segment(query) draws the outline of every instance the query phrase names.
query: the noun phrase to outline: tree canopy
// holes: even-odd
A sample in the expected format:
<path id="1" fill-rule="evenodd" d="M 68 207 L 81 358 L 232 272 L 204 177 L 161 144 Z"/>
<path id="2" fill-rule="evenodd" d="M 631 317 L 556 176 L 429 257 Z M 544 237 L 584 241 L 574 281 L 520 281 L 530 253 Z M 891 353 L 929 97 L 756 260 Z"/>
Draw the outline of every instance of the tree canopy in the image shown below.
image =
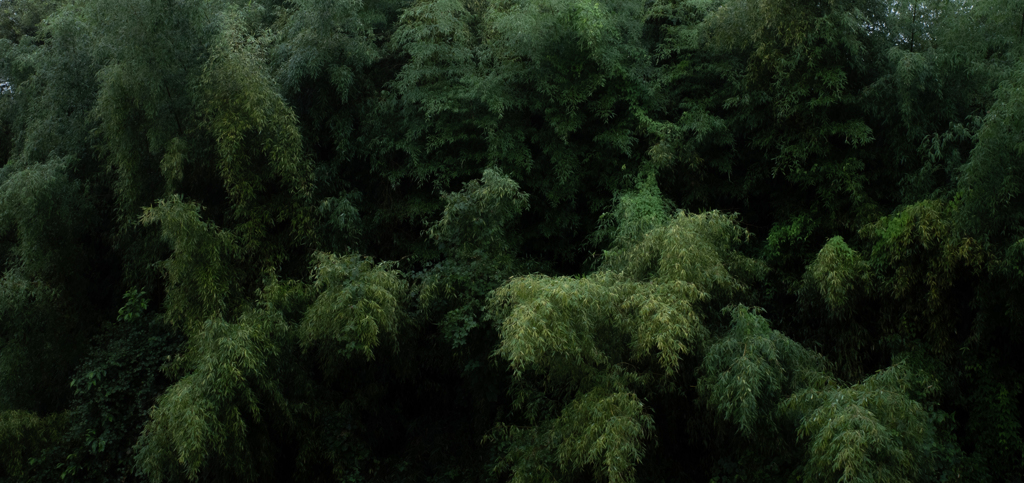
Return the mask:
<path id="1" fill-rule="evenodd" d="M 1024 200 L 1024 1 L 700 0 L 0 0 L 0 482 L 464 482 L 1003 482 L 1024 479 Z"/>

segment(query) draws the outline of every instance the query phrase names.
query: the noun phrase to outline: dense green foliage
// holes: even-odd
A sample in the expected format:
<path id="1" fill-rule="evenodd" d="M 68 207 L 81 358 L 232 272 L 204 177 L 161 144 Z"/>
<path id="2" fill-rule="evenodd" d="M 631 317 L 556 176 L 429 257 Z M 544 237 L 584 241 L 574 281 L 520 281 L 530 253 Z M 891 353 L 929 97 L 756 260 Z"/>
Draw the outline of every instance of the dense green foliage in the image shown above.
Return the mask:
<path id="1" fill-rule="evenodd" d="M 683 481 L 1002 482 L 1024 478 L 1024 40 L 1024 1 L 699 0 L 0 0 L 0 482 L 40 481 L 655 482 Z"/>

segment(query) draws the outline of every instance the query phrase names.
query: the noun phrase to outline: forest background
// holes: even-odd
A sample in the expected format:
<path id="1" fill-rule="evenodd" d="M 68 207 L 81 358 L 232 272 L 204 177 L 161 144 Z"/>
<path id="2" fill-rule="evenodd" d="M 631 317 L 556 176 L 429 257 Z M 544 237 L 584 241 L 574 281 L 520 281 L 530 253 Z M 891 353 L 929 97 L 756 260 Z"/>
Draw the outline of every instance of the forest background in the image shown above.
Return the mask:
<path id="1" fill-rule="evenodd" d="M 32 0 L 1 0 L 0 12 L 0 481 L 668 482 L 672 481 L 1019 482 L 1024 474 L 1024 376 L 1024 1 L 1016 0 Z"/>

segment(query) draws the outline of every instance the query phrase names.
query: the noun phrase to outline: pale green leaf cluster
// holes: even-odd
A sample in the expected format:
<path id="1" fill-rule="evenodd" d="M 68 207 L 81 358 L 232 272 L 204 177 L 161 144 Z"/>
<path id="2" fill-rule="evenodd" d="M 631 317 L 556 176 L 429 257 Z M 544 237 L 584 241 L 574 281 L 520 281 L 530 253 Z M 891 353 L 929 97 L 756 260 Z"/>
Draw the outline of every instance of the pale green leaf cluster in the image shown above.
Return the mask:
<path id="1" fill-rule="evenodd" d="M 289 225 L 291 235 L 303 241 L 308 241 L 312 212 L 307 206 L 311 191 L 311 166 L 304 152 L 296 116 L 284 100 L 266 65 L 266 45 L 271 39 L 245 22 L 244 12 L 229 11 L 221 13 L 224 25 L 217 37 L 195 86 L 194 101 L 202 118 L 201 125 L 213 139 L 218 157 L 216 165 L 231 204 L 231 216 L 239 225 L 231 229 L 238 234 L 241 248 L 252 255 L 262 264 L 279 264 L 286 258 L 285 247 L 291 240 L 274 235 L 277 224 Z"/>
<path id="2" fill-rule="evenodd" d="M 252 308 L 239 301 L 208 298 L 188 309 L 172 309 L 179 297 L 200 297 L 194 291 L 208 283 L 230 283 L 215 293 L 230 293 L 238 275 L 226 269 L 234 261 L 218 258 L 217 246 L 230 252 L 234 247 L 229 236 L 199 218 L 196 206 L 176 200 L 147 210 L 146 221 L 159 221 L 175 252 L 165 265 L 169 280 L 182 280 L 180 285 L 170 285 L 167 297 L 168 311 L 186 319 L 189 338 L 184 352 L 170 364 L 171 372 L 182 375 L 158 399 L 136 448 L 138 470 L 154 481 L 174 481 L 181 476 L 197 482 L 200 472 L 216 467 L 245 480 L 255 480 L 268 469 L 261 465 L 271 463 L 265 441 L 250 435 L 264 426 L 263 415 L 269 410 L 273 418 L 289 418 L 292 410 L 279 385 L 278 370 L 281 352 L 297 346 L 315 349 L 329 366 L 360 355 L 370 359 L 383 338 L 395 342 L 405 316 L 402 307 L 409 287 L 390 263 L 376 264 L 362 257 L 316 253 L 311 286 L 269 275 L 265 288 L 260 290 L 261 308 Z M 209 250 L 194 252 L 195 247 L 181 244 L 174 230 L 192 230 L 188 240 L 202 241 Z M 297 326 L 286 322 L 285 313 L 303 313 Z M 190 319 L 208 311 L 207 319 Z M 201 260 L 199 253 L 214 257 Z"/>
<path id="3" fill-rule="evenodd" d="M 405 316 L 402 306 L 408 293 L 408 285 L 391 263 L 374 264 L 371 260 L 356 255 L 340 256 L 318 252 L 313 273 L 316 298 L 308 308 L 298 330 L 301 343 L 305 348 L 316 347 L 325 358 L 331 360 L 336 354 L 346 359 L 358 354 L 373 359 L 373 349 L 385 338 L 395 344 Z"/>
<path id="4" fill-rule="evenodd" d="M 226 25 L 221 29 L 197 83 L 195 102 L 203 118 L 202 124 L 215 140 L 218 156 L 218 169 L 233 203 L 233 211 L 236 218 L 262 224 L 287 221 L 281 213 L 277 219 L 257 208 L 257 202 L 272 180 L 293 194 L 302 196 L 308 188 L 308 163 L 302 151 L 302 137 L 299 132 L 295 115 L 285 103 L 265 65 L 266 38 L 246 24 L 239 13 L 229 11 L 221 14 Z M 253 169 L 255 164 L 263 169 Z M 257 216 L 269 217 L 260 220 Z"/>
<path id="5" fill-rule="evenodd" d="M 284 100 L 268 66 L 267 51 L 274 37 L 261 24 L 263 5 L 250 3 L 244 7 L 203 2 L 126 2 L 107 0 L 97 9 L 86 9 L 82 16 L 100 38 L 91 53 L 105 62 L 96 75 L 99 87 L 92 115 L 98 127 L 94 132 L 107 164 L 115 176 L 114 190 L 117 197 L 122 245 L 136 246 L 145 257 L 156 257 L 154 248 L 143 246 L 134 223 L 140 209 L 158 200 L 184 194 L 214 211 L 213 221 L 234 234 L 245 257 L 263 269 L 282 263 L 292 237 L 309 242 L 312 211 L 308 205 L 311 167 L 299 133 L 297 117 Z M 290 233 L 277 227 L 288 226 Z"/>
<path id="6" fill-rule="evenodd" d="M 761 263 L 748 257 L 738 251 L 751 235 L 736 223 L 738 217 L 715 211 L 693 214 L 680 211 L 668 222 L 651 230 L 640 240 L 627 249 L 607 253 L 603 269 L 620 272 L 633 280 L 649 280 L 653 283 L 680 282 L 691 284 L 704 293 L 726 303 L 747 291 L 751 283 L 763 276 L 765 268 Z"/>
<path id="7" fill-rule="evenodd" d="M 161 263 L 167 282 L 167 294 L 165 302 L 170 322 L 184 327 L 190 332 L 199 332 L 206 320 L 212 317 L 224 317 L 235 308 L 237 293 L 238 262 L 241 254 L 236 237 L 200 216 L 200 205 L 194 202 L 186 202 L 177 194 L 166 200 L 161 200 L 154 206 L 146 209 L 141 219 L 143 224 L 159 224 L 162 237 L 174 253 L 169 258 Z"/>
<path id="8" fill-rule="evenodd" d="M 515 373 L 521 377 L 526 370 L 536 370 L 555 374 L 565 371 L 589 371 L 631 361 L 644 362 L 650 354 L 655 354 L 662 370 L 671 373 L 678 369 L 680 358 L 701 341 L 705 334 L 693 305 L 706 297 L 696 287 L 681 281 L 663 283 L 637 282 L 612 272 L 603 272 L 583 278 L 535 276 L 516 277 L 493 293 L 492 307 L 505 307 L 500 330 L 502 342 L 496 353 L 506 359 Z"/>
<path id="9" fill-rule="evenodd" d="M 650 230 L 663 225 L 670 219 L 670 206 L 659 189 L 654 175 L 650 174 L 646 177 L 638 179 L 636 189 L 624 192 L 616 195 L 613 210 L 600 216 L 598 230 L 591 236 L 595 242 L 611 241 L 612 250 L 636 243 Z"/>
<path id="10" fill-rule="evenodd" d="M 532 275 L 514 278 L 493 293 L 489 302 L 500 323 L 501 342 L 495 354 L 507 361 L 517 381 L 521 408 L 527 408 L 529 398 L 568 398 L 558 418 L 546 419 L 543 412 L 527 411 L 536 427 L 530 430 L 506 433 L 514 448 L 505 458 L 529 451 L 531 445 L 557 446 L 560 471 L 573 472 L 589 467 L 600 470 L 610 481 L 633 481 L 635 467 L 644 453 L 643 441 L 654 428 L 638 396 L 668 381 L 682 369 L 684 358 L 701 350 L 709 334 L 702 321 L 703 305 L 713 303 L 727 304 L 764 271 L 758 263 L 736 252 L 748 235 L 731 217 L 715 212 L 696 214 L 682 213 L 649 231 L 641 239 L 610 254 L 601 270 L 583 277 L 555 277 Z M 511 468 L 515 481 L 549 481 L 536 471 L 551 464 L 529 458 Z M 539 378 L 542 387 L 533 387 L 529 381 Z M 611 440 L 620 442 L 618 447 L 607 446 Z"/>
<path id="11" fill-rule="evenodd" d="M 172 385 L 159 397 L 137 445 L 137 463 L 141 472 L 154 481 L 174 480 L 179 468 L 192 481 L 197 481 L 199 472 L 216 457 L 215 466 L 225 467 L 246 480 L 254 480 L 259 473 L 259 455 L 248 441 L 247 434 L 252 424 L 259 423 L 267 404 L 284 405 L 270 366 L 273 359 L 279 353 L 278 344 L 286 328 L 281 313 L 254 308 L 242 314 L 235 321 L 229 322 L 220 317 L 208 318 L 197 333 L 188 339 L 186 351 L 176 359 L 173 366 L 188 373 Z"/>
<path id="12" fill-rule="evenodd" d="M 869 326 L 874 325 L 876 316 L 870 301 L 878 294 L 874 285 L 878 282 L 869 262 L 865 261 L 857 251 L 850 247 L 842 237 L 837 236 L 828 240 L 807 266 L 795 292 L 809 317 L 823 325 L 822 337 L 827 337 L 834 342 L 830 348 L 829 355 L 840 375 L 859 378 L 863 376 L 864 350 Z"/>
<path id="13" fill-rule="evenodd" d="M 751 439 L 776 431 L 777 416 L 776 405 L 783 397 L 796 389 L 812 384 L 819 385 L 828 379 L 824 359 L 801 346 L 778 331 L 770 328 L 767 320 L 754 311 L 741 305 L 731 308 L 732 325 L 729 331 L 707 349 L 701 369 L 703 374 L 697 389 L 708 406 L 723 420 L 735 425 L 740 434 Z"/>
<path id="14" fill-rule="evenodd" d="M 816 256 L 813 262 L 807 266 L 800 295 L 806 299 L 823 301 L 830 316 L 839 319 L 848 319 L 856 313 L 857 305 L 870 290 L 871 279 L 868 265 L 857 252 L 848 246 L 841 236 L 830 238 Z"/>
<path id="15" fill-rule="evenodd" d="M 934 436 L 929 416 L 920 403 L 909 396 L 923 382 L 922 375 L 904 363 L 898 363 L 856 384 L 846 387 L 831 385 L 807 388 L 792 395 L 782 405 L 798 419 L 798 434 L 807 444 L 808 455 L 802 476 L 809 481 L 838 481 L 854 483 L 919 481 L 926 474 L 931 463 L 931 446 Z"/>
<path id="16" fill-rule="evenodd" d="M 575 469 L 595 468 L 595 479 L 606 479 L 611 483 L 622 483 L 634 481 L 635 467 L 641 462 L 645 452 L 642 441 L 653 435 L 654 421 L 637 395 L 631 391 L 611 392 L 608 388 L 598 387 L 572 401 L 562 412 L 555 425 L 555 432 L 565 438 L 558 450 L 558 459 L 563 467 Z"/>
<path id="17" fill-rule="evenodd" d="M 645 452 L 643 441 L 653 435 L 654 429 L 653 419 L 642 401 L 626 387 L 614 384 L 598 386 L 569 403 L 556 418 L 528 428 L 499 426 L 498 437 L 513 441 L 511 449 L 505 456 L 501 464 L 508 467 L 512 474 L 510 481 L 517 483 L 548 482 L 560 481 L 558 475 L 590 470 L 595 480 L 621 483 L 635 481 L 635 467 L 641 462 Z M 538 450 L 550 447 L 549 451 Z"/>

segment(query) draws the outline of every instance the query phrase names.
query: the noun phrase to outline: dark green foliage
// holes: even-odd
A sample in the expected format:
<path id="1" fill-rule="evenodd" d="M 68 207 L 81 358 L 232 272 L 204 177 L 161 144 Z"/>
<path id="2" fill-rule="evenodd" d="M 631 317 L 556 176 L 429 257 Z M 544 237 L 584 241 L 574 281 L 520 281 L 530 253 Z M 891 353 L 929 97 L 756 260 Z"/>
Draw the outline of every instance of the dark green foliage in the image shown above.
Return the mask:
<path id="1" fill-rule="evenodd" d="M 571 1 L 531 2 L 470 2 L 446 1 L 420 2 L 405 11 L 390 43 L 408 58 L 379 105 L 387 130 L 376 135 L 380 147 L 375 162 L 392 184 L 406 179 L 448 190 L 451 182 L 475 176 L 484 168 L 493 165 L 519 181 L 523 189 L 533 195 L 532 216 L 542 223 L 531 235 L 542 235 L 558 258 L 572 257 L 571 238 L 561 227 L 586 227 L 605 203 L 608 192 L 622 188 L 619 174 L 635 174 L 642 163 L 641 132 L 636 128 L 649 91 L 651 73 L 641 42 L 643 11 L 635 2 L 582 3 Z M 575 214 L 577 203 L 590 210 L 587 217 Z M 407 162 L 384 164 L 404 152 Z"/>
<path id="2" fill-rule="evenodd" d="M 0 11 L 2 15 L 0 22 L 0 31 L 3 38 L 16 42 L 23 36 L 36 37 L 42 20 L 55 11 L 61 2 L 55 1 L 39 1 L 17 0 L 16 1 L 6 2 Z"/>
<path id="3" fill-rule="evenodd" d="M 126 304 L 119 311 L 117 323 L 99 337 L 103 341 L 85 360 L 71 382 L 75 393 L 71 408 L 68 412 L 69 428 L 60 447 L 67 455 L 52 454 L 42 463 L 61 466 L 61 475 L 84 481 L 121 481 L 134 478 L 135 470 L 131 452 L 157 398 L 166 388 L 169 382 L 162 371 L 179 349 L 182 339 L 180 334 L 170 331 L 164 321 L 148 312 L 146 295 L 134 289 L 125 294 Z"/>
<path id="4" fill-rule="evenodd" d="M 66 421 L 67 417 L 65 413 L 55 413 L 45 417 L 40 417 L 33 413 L 21 410 L 7 410 L 0 414 L 0 424 L 3 429 L 0 433 L 0 449 L 4 462 L 0 476 L 7 478 L 24 478 L 28 474 L 30 466 L 35 458 L 46 448 L 59 440 L 61 431 L 66 427 Z"/>
<path id="5" fill-rule="evenodd" d="M 1024 460 L 1020 456 L 1024 450 L 1024 441 L 1022 441 L 1021 418 L 1019 409 L 1022 385 L 1018 376 L 1008 376 L 1000 373 L 1000 369 L 989 367 L 987 371 L 981 373 L 982 365 L 970 369 L 980 377 L 975 383 L 973 392 L 966 397 L 967 403 L 972 410 L 969 414 L 967 425 L 975 444 L 974 457 L 982 460 L 990 475 L 1017 474 L 1024 470 Z"/>
<path id="6" fill-rule="evenodd" d="M 0 373 L 4 374 L 4 385 L 13 389 L 0 396 L 3 407 L 25 407 L 46 412 L 56 409 L 68 395 L 65 380 L 73 370 L 84 348 L 79 345 L 80 338 L 88 338 L 94 328 L 90 306 L 87 272 L 92 266 L 85 258 L 91 255 L 87 248 L 91 210 L 88 201 L 78 184 L 66 175 L 67 164 L 58 159 L 46 163 L 34 164 L 7 176 L 0 185 L 0 206 L 4 207 L 0 224 L 8 239 L 16 242 L 6 246 L 4 272 L 0 285 L 4 295 L 0 302 L 0 313 L 3 347 L 0 351 Z M 33 380 L 25 375 L 40 374 L 42 379 Z M 4 168 L 15 171 L 10 164 Z"/>
<path id="7" fill-rule="evenodd" d="M 237 265 L 241 255 L 235 237 L 200 217 L 198 204 L 183 202 L 179 196 L 167 201 L 161 200 L 155 207 L 149 208 L 141 219 L 144 224 L 160 222 L 162 230 L 162 237 L 175 254 L 162 264 L 168 281 L 166 303 L 171 323 L 183 326 L 190 332 L 199 330 L 195 325 L 204 323 L 206 318 L 233 311 L 238 301 L 230 299 L 238 296 L 237 279 L 239 275 Z"/>
<path id="8" fill-rule="evenodd" d="M 842 237 L 833 237 L 820 250 L 812 263 L 808 265 L 799 290 L 799 297 L 809 316 L 819 319 L 820 334 L 815 338 L 832 341 L 833 347 L 828 350 L 843 376 L 858 376 L 864 374 L 864 363 L 867 358 L 869 335 L 868 330 L 873 324 L 864 322 L 875 315 L 870 309 L 865 310 L 864 306 L 875 292 L 877 281 L 873 280 L 868 265 L 857 252 L 847 245 Z"/>
<path id="9" fill-rule="evenodd" d="M 724 107 L 739 110 L 740 129 L 751 141 L 745 148 L 764 153 L 746 171 L 744 183 L 753 192 L 776 183 L 772 178 L 782 178 L 789 189 L 785 196 L 771 199 L 777 207 L 809 211 L 830 225 L 857 224 L 873 216 L 881 193 L 869 191 L 869 176 L 880 176 L 886 167 L 873 165 L 864 149 L 874 141 L 875 134 L 858 102 L 859 91 L 870 81 L 869 59 L 876 44 L 867 28 L 865 16 L 880 7 L 870 2 L 757 2 L 738 1 L 725 4 L 708 21 L 716 45 L 748 56 L 744 77 L 743 93 L 724 101 Z M 872 183 L 874 189 L 882 188 L 881 183 Z"/>
<path id="10" fill-rule="evenodd" d="M 1024 140 L 1019 136 L 1024 125 L 1024 104 L 1021 100 L 1022 87 L 1019 74 L 1024 68 L 1024 64 L 1015 66 L 1011 79 L 1004 82 L 996 92 L 997 97 L 979 131 L 977 147 L 972 152 L 961 183 L 965 193 L 964 206 L 965 223 L 973 234 L 992 237 L 1002 243 L 1020 236 L 1019 230 L 1021 211 L 1019 205 L 1021 179 L 1017 171 L 1024 152 Z"/>
<path id="11" fill-rule="evenodd" d="M 494 257 L 508 254 L 516 248 L 516 244 L 510 238 L 515 235 L 506 232 L 508 224 L 528 206 L 528 195 L 520 192 L 518 184 L 497 170 L 484 170 L 482 180 L 467 182 L 462 191 L 442 196 L 446 203 L 442 218 L 428 229 L 427 234 L 438 242 L 438 248 L 450 258 L 463 259 L 474 259 L 487 256 Z"/>
<path id="12" fill-rule="evenodd" d="M 7 87 L 2 91 L 5 160 L 0 172 L 0 202 L 4 206 L 0 221 L 3 268 L 0 314 L 0 385 L 11 389 L 0 395 L 4 409 L 22 408 L 47 414 L 62 409 L 71 395 L 66 382 L 88 347 L 81 343 L 95 333 L 105 305 L 114 301 L 112 287 L 92 283 L 93 278 L 104 278 L 117 268 L 105 266 L 108 249 L 101 241 L 106 224 L 102 216 L 103 203 L 91 189 L 98 171 L 89 165 L 94 159 L 83 142 L 89 132 L 88 109 L 95 85 L 90 78 L 96 69 L 88 55 L 82 55 L 74 40 L 87 38 L 80 23 L 53 4 L 22 2 L 4 5 L 15 10 L 17 22 L 29 21 L 33 14 L 22 9 L 54 10 L 48 20 L 31 26 L 32 31 L 46 39 L 45 43 L 29 36 L 0 40 L 3 52 L 2 77 Z"/>
<path id="13" fill-rule="evenodd" d="M 862 231 L 874 241 L 870 263 L 874 266 L 877 288 L 886 298 L 881 315 L 884 333 L 897 334 L 902 338 L 919 340 L 948 355 L 963 317 L 964 305 L 953 302 L 959 290 L 981 272 L 986 257 L 974 239 L 958 236 L 951 219 L 955 205 L 939 201 L 922 201 L 866 227 Z"/>
<path id="14" fill-rule="evenodd" d="M 481 179 L 468 182 L 461 191 L 443 195 L 446 205 L 440 220 L 430 226 L 426 233 L 434 240 L 445 259 L 427 270 L 420 289 L 419 302 L 426 313 L 448 310 L 439 323 L 443 336 L 454 348 L 466 344 L 470 332 L 483 324 L 483 302 L 488 293 L 500 285 L 519 268 L 515 257 L 521 242 L 508 228 L 528 206 L 528 195 L 520 191 L 518 184 L 495 169 L 487 169 Z"/>
<path id="15" fill-rule="evenodd" d="M 1024 159 L 1024 4 L 1019 0 L 889 2 L 777 0 L 95 0 L 90 2 L 3 0 L 0 4 L 0 481 L 344 481 L 355 482 L 554 481 L 1016 481 L 1024 476 L 1023 408 L 1024 246 L 1021 163 Z"/>

